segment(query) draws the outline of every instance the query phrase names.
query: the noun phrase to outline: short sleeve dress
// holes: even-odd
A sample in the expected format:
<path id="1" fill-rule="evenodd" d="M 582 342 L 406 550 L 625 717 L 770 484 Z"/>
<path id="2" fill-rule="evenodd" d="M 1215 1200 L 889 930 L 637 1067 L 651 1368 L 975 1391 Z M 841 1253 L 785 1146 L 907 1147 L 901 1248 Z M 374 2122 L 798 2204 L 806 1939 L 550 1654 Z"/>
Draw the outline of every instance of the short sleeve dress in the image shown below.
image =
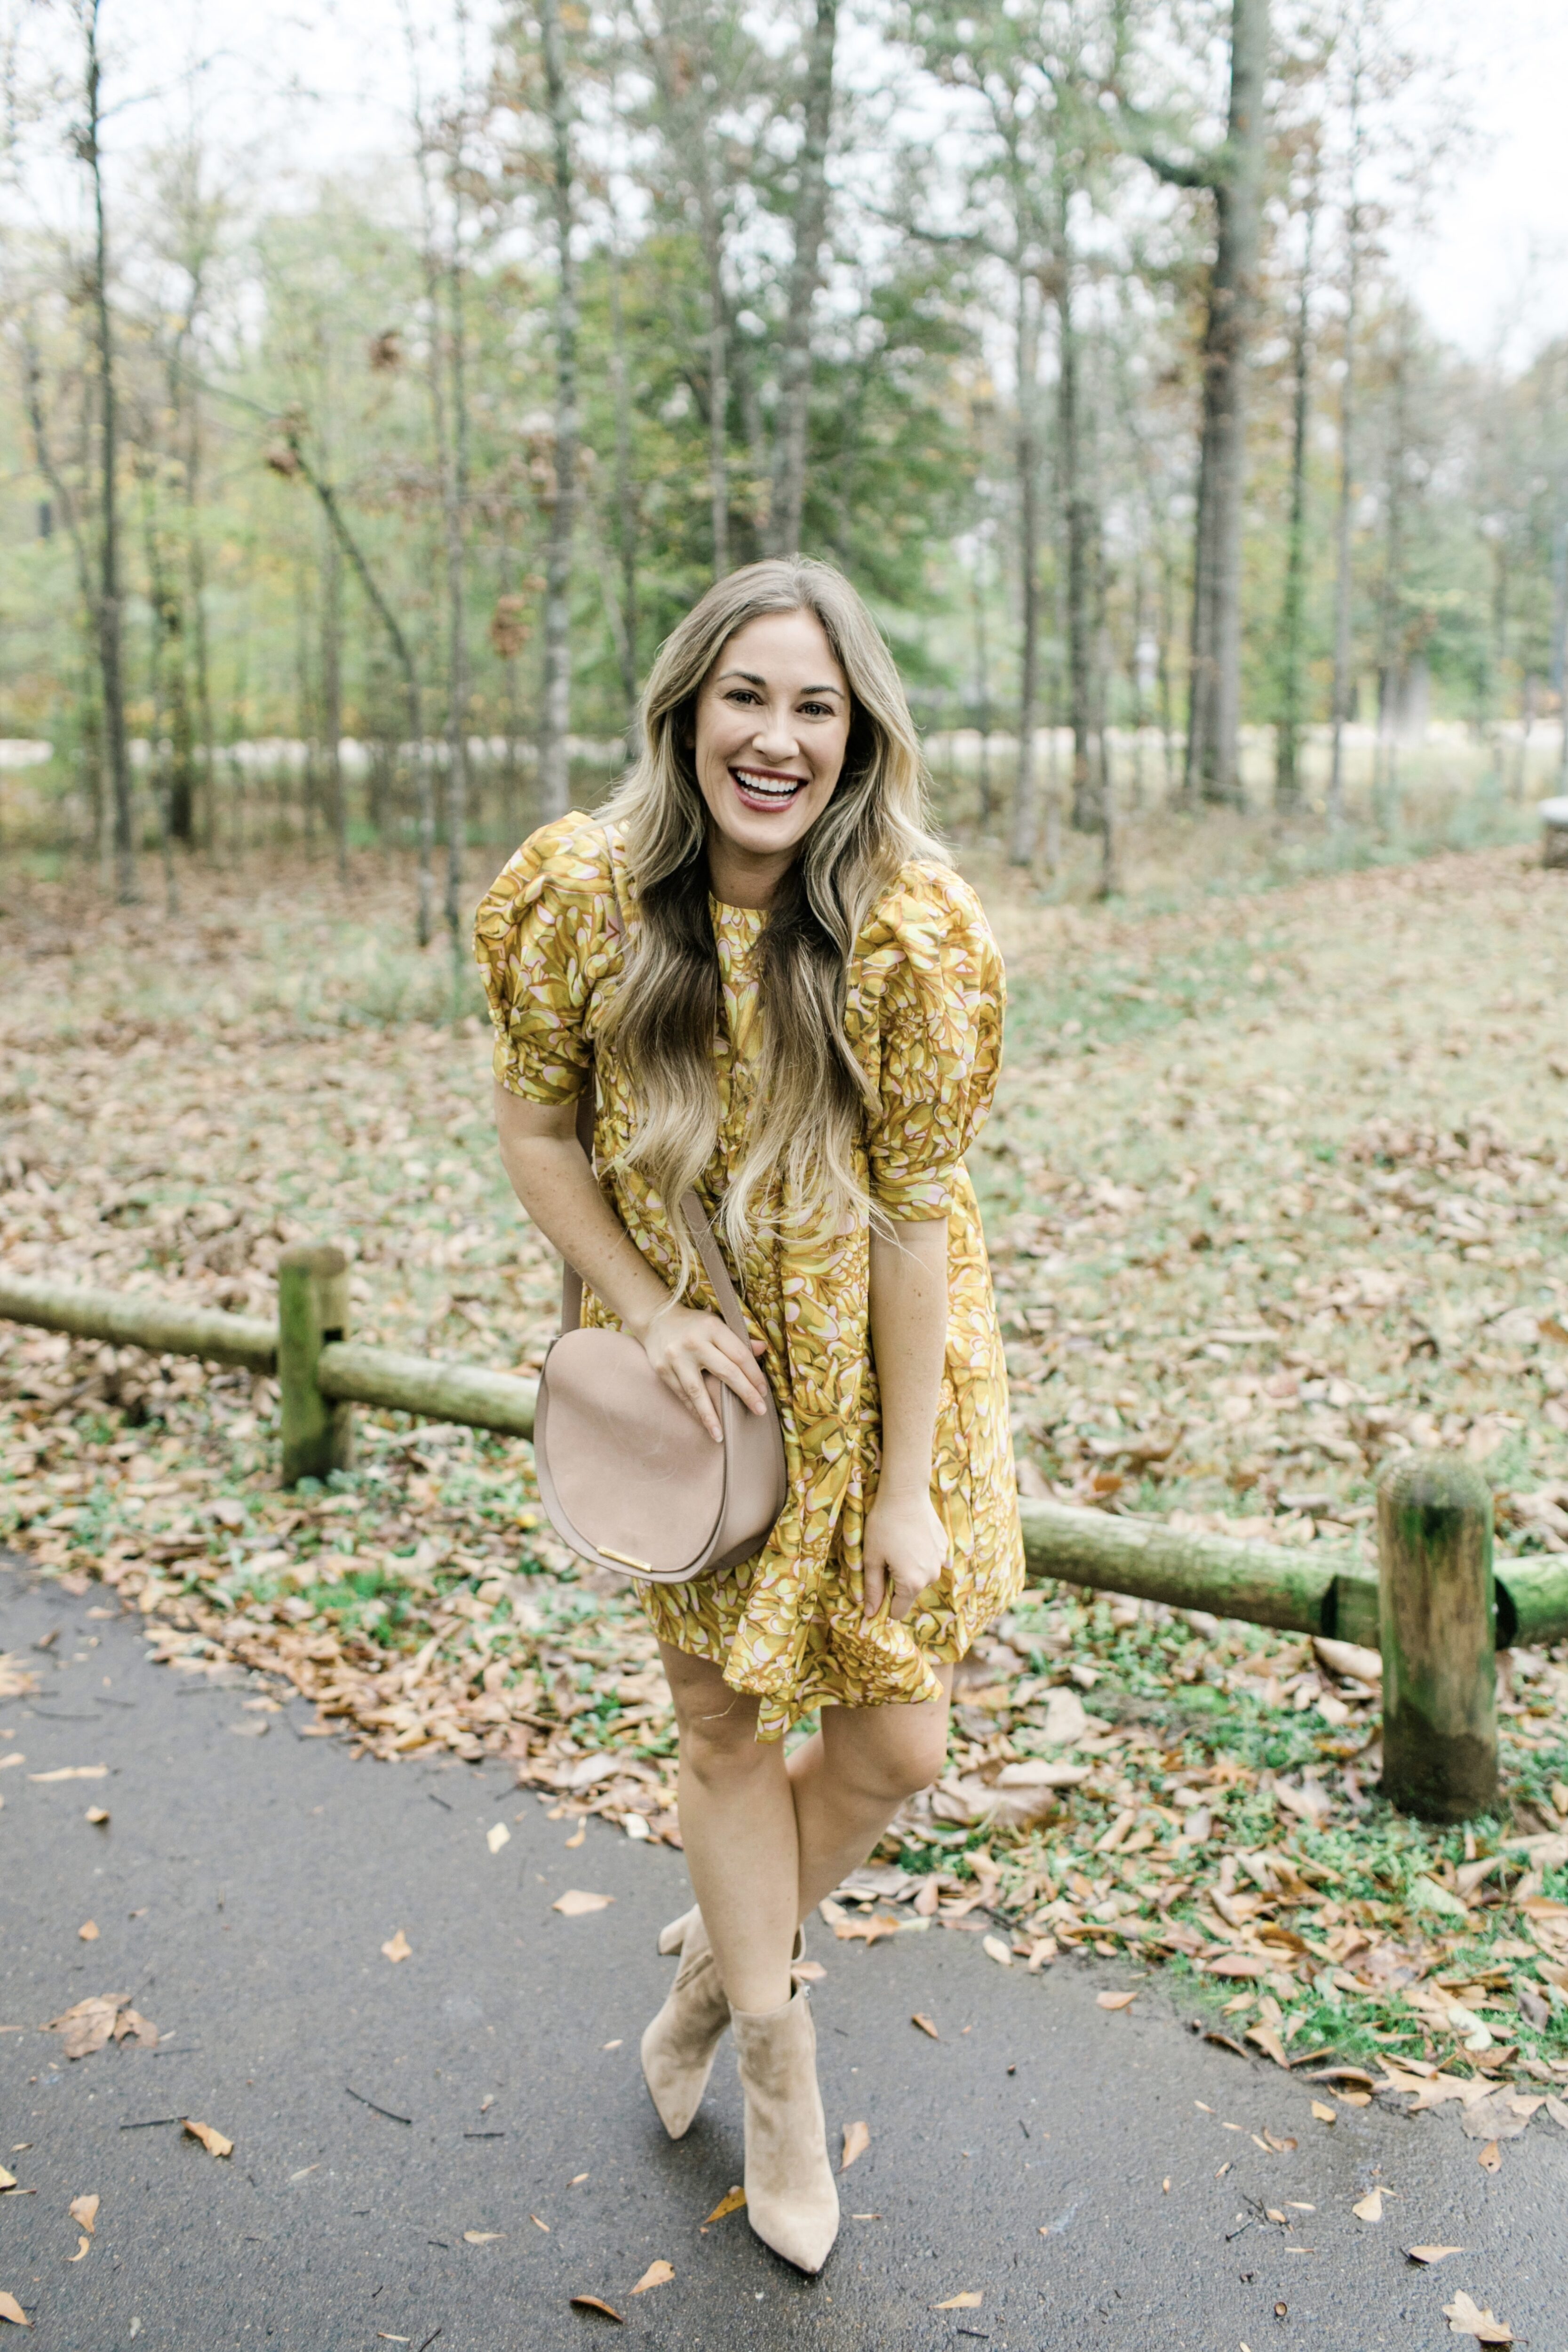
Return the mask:
<path id="1" fill-rule="evenodd" d="M 949 1220 L 950 1324 L 933 1454 L 931 1499 L 950 1535 L 950 1564 L 904 1620 L 862 1616 L 861 1529 L 878 1475 L 881 1414 L 868 1335 L 868 1226 L 823 1239 L 790 1234 L 787 1200 L 775 1196 L 742 1265 L 731 1266 L 781 1413 L 790 1483 L 786 1507 L 763 1551 L 737 1568 L 677 1586 L 638 1585 L 642 1603 L 660 1640 L 718 1664 L 730 1685 L 760 1700 L 758 1737 L 773 1739 L 815 1707 L 918 1702 L 940 1696 L 932 1663 L 961 1659 L 977 1633 L 1020 1592 L 1024 1570 L 1005 1364 L 976 1198 L 962 1158 L 987 1114 L 999 1069 L 1005 986 L 1001 960 L 975 894 L 952 869 L 923 862 L 904 867 L 869 917 L 852 954 L 846 1013 L 848 1038 L 880 1106 L 868 1119 L 861 1171 L 872 1198 L 896 1221 Z M 573 814 L 535 832 L 500 875 L 477 914 L 476 944 L 495 1029 L 494 1073 L 502 1087 L 542 1104 L 574 1100 L 594 1063 L 597 1087 L 595 1155 L 606 1197 L 646 1259 L 673 1282 L 679 1256 L 659 1198 L 636 1171 L 614 1167 L 637 1122 L 625 1071 L 597 1040 L 637 930 L 637 894 L 616 829 Z M 721 1131 L 700 1192 L 711 1213 L 744 1152 L 764 1015 L 758 979 L 762 912 L 710 902 L 726 1020 L 716 1047 Z M 613 1326 L 616 1318 L 587 1292 L 584 1322 Z M 700 1272 L 689 1297 L 713 1307 Z"/>

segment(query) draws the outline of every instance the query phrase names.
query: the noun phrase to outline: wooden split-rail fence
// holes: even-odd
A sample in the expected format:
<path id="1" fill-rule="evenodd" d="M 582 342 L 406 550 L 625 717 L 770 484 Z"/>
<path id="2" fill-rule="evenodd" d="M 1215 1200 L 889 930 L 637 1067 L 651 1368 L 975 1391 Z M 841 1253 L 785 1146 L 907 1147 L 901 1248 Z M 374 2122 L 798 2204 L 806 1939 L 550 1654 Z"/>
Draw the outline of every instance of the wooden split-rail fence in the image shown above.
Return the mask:
<path id="1" fill-rule="evenodd" d="M 1378 1650 L 1383 1659 L 1384 1792 L 1401 1808 L 1434 1822 L 1458 1822 L 1489 1811 L 1498 1800 L 1497 1650 L 1568 1638 L 1568 1556 L 1493 1563 L 1491 1489 L 1477 1466 L 1447 1454 L 1402 1454 L 1387 1465 L 1378 1486 L 1375 1568 L 1326 1545 L 1300 1549 L 1173 1531 L 1158 1521 L 1028 1499 L 1020 1507 L 1030 1581 L 1060 1581 Z M 347 1258 L 335 1245 L 295 1244 L 280 1255 L 277 1323 L 146 1297 L 79 1288 L 0 1274 L 0 1318 L 102 1342 L 241 1366 L 279 1381 L 284 1484 L 353 1467 L 355 1403 L 532 1439 L 536 1387 L 521 1377 L 360 1345 L 352 1339 Z"/>

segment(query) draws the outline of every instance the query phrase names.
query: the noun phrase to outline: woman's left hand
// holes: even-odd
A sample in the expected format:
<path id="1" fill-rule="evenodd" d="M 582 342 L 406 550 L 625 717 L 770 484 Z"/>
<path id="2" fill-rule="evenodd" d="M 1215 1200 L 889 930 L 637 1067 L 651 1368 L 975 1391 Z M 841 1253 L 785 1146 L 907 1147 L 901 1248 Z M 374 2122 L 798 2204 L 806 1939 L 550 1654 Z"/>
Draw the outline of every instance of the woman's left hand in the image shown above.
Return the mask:
<path id="1" fill-rule="evenodd" d="M 864 1614 L 868 1619 L 879 1612 L 890 1587 L 889 1615 L 897 1621 L 908 1616 L 917 1596 L 938 1579 L 948 1560 L 950 1548 L 946 1531 L 926 1492 L 900 1495 L 880 1486 L 866 1517 L 863 1537 Z"/>

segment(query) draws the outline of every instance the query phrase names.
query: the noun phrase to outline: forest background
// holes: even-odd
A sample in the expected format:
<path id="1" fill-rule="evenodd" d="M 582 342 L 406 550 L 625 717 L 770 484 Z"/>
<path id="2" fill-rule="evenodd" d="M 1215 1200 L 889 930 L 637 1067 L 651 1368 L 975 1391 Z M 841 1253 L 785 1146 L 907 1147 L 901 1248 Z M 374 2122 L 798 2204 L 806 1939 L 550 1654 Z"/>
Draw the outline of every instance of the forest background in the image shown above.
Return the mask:
<path id="1" fill-rule="evenodd" d="M 1392 0 L 1102 0 L 753 9 L 736 0 L 640 0 L 626 7 L 401 11 L 381 71 L 380 141 L 280 170 L 277 122 L 320 109 L 284 25 L 266 63 L 195 28 L 184 52 L 95 0 L 7 11 L 0 255 L 0 824 L 14 850 L 96 853 L 131 895 L 139 855 L 161 847 L 170 890 L 186 853 L 417 847 L 419 935 L 464 925 L 484 856 L 608 779 L 654 646 L 716 571 L 795 547 L 839 562 L 871 601 L 910 685 L 949 827 L 1061 889 L 1110 894 L 1124 882 L 1123 831 L 1152 811 L 1269 810 L 1271 856 L 1332 864 L 1426 834 L 1459 843 L 1507 835 L 1556 773 L 1568 591 L 1567 341 L 1506 293 L 1521 257 L 1500 257 L 1497 357 L 1467 356 L 1442 340 L 1411 290 L 1423 233 L 1476 152 L 1470 90 L 1433 20 Z"/>

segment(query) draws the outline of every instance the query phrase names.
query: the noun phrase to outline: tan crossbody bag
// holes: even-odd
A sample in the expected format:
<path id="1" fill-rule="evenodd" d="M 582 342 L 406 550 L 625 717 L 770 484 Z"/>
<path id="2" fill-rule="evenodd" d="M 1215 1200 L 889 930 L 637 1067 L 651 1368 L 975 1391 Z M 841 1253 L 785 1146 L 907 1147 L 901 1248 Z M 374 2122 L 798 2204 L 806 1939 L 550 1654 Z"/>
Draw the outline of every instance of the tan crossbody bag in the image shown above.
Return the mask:
<path id="1" fill-rule="evenodd" d="M 770 1390 L 764 1415 L 752 1413 L 727 1386 L 705 1375 L 724 1436 L 716 1445 L 689 1409 L 662 1384 L 639 1342 L 622 1330 L 581 1328 L 582 1278 L 574 1268 L 564 1265 L 561 1328 L 540 1375 L 533 1444 L 541 1498 L 553 1528 L 574 1552 L 597 1565 L 653 1582 L 679 1583 L 738 1564 L 760 1550 L 779 1517 L 788 1494 L 782 1424 Z M 689 1190 L 679 1208 L 726 1324 L 751 1354 L 751 1339 L 741 1306 L 697 1193 Z M 595 1087 L 591 1075 L 579 1110 L 578 1138 L 592 1160 Z"/>

